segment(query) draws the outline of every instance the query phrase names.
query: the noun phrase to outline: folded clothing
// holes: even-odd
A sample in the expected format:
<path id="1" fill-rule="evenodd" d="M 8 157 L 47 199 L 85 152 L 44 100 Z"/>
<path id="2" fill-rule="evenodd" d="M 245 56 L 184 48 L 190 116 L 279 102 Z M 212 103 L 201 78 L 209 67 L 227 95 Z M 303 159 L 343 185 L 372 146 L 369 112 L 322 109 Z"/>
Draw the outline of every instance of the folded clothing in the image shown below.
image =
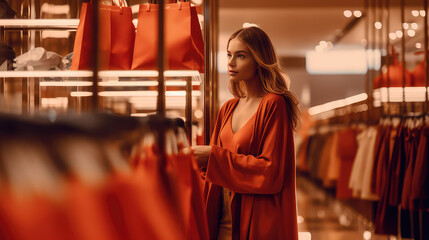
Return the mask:
<path id="1" fill-rule="evenodd" d="M 64 65 L 62 61 L 62 56 L 61 56 L 54 52 L 48 51 L 41 47 L 37 47 L 15 58 L 14 66 L 16 71 L 25 70 L 64 70 Z"/>

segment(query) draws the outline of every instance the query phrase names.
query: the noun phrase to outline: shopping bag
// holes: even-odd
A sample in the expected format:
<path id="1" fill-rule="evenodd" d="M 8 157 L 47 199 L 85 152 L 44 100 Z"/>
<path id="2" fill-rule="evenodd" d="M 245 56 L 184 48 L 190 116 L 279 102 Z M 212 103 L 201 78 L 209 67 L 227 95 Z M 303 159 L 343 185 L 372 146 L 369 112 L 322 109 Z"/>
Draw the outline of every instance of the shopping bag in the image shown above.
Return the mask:
<path id="1" fill-rule="evenodd" d="M 166 69 L 173 70 L 193 70 L 204 71 L 204 45 L 196 9 L 190 6 L 189 2 L 180 2 L 165 4 L 165 44 L 167 64 Z M 157 70 L 158 29 L 158 19 L 159 5 L 155 4 L 142 4 L 139 9 L 137 30 L 133 58 L 132 69 L 147 70 Z"/>
<path id="2" fill-rule="evenodd" d="M 98 40 L 99 54 L 98 61 L 100 70 L 130 70 L 131 68 L 135 36 L 135 28 L 133 22 L 132 11 L 130 7 L 123 7 L 123 0 L 120 0 L 121 6 L 117 6 L 99 5 L 99 42 Z M 91 69 L 91 55 L 93 47 L 93 38 L 95 33 L 92 28 L 92 9 L 94 5 L 91 1 L 82 3 L 80 22 L 76 34 L 73 59 L 71 69 L 74 70 Z"/>

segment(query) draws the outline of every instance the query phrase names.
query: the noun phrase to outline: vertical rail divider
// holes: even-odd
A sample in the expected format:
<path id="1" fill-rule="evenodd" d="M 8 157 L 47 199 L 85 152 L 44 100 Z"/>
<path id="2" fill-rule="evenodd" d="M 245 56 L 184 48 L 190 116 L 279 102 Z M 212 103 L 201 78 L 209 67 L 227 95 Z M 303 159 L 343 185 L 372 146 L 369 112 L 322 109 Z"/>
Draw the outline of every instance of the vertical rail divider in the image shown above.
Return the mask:
<path id="1" fill-rule="evenodd" d="M 210 26 L 211 21 L 210 2 L 211 0 L 204 0 L 204 53 L 205 51 L 204 57 L 205 65 L 204 69 L 203 100 L 204 124 L 204 142 L 207 146 L 210 142 L 211 124 L 210 126 L 211 120 L 211 95 L 210 80 L 214 80 L 209 78 L 211 77 L 210 70 L 211 65 L 210 62 L 211 51 Z"/>
<path id="2" fill-rule="evenodd" d="M 185 113 L 187 133 L 190 144 L 192 144 L 192 89 L 193 91 L 192 82 L 192 77 L 186 77 L 186 102 Z"/>
<path id="3" fill-rule="evenodd" d="M 424 10 L 426 14 L 425 13 L 424 20 L 424 48 L 425 68 L 425 107 L 424 111 L 427 115 L 429 112 L 429 98 L 428 93 L 429 73 L 429 67 L 428 42 L 428 18 L 427 14 L 428 6 L 428 0 L 424 0 Z"/>
<path id="4" fill-rule="evenodd" d="M 401 39 L 401 50 L 402 70 L 402 97 L 401 112 L 400 112 L 403 116 L 407 111 L 405 99 L 405 94 L 406 78 L 406 74 L 405 76 L 406 70 L 406 66 L 405 47 L 405 40 L 406 36 L 404 27 L 405 19 L 405 0 L 401 0 L 401 27 L 402 35 L 403 35 Z"/>
<path id="5" fill-rule="evenodd" d="M 42 78 L 38 77 L 35 77 L 34 80 L 34 109 L 35 113 L 38 113 L 40 109 L 41 101 L 41 96 L 40 79 Z"/>
<path id="6" fill-rule="evenodd" d="M 365 90 L 368 96 L 367 102 L 368 108 L 366 112 L 366 124 L 369 125 L 370 123 L 370 113 L 372 112 L 373 106 L 373 97 L 370 90 L 371 78 L 370 76 L 369 59 L 368 51 L 369 47 L 369 16 L 368 12 L 369 8 L 369 0 L 364 0 L 364 10 L 366 19 L 365 20 L 365 37 L 366 41 L 365 48 L 366 61 L 367 65 L 367 71 L 365 77 Z"/>
<path id="7" fill-rule="evenodd" d="M 164 0 L 159 0 L 158 3 L 159 8 L 158 17 L 158 54 L 157 58 L 158 72 L 158 85 L 157 108 L 157 116 L 159 124 L 156 130 L 158 135 L 157 137 L 157 141 L 159 152 L 159 160 L 158 164 L 159 168 L 161 174 L 165 174 L 165 170 L 167 162 L 167 158 L 165 150 L 166 142 L 166 132 L 168 123 L 167 123 L 165 111 L 165 80 L 164 76 L 165 64 L 165 11 L 165 5 Z M 169 189 L 168 184 L 164 188 Z"/>
<path id="8" fill-rule="evenodd" d="M 387 74 L 386 79 L 387 99 L 387 108 L 388 116 L 391 112 L 390 99 L 390 66 L 391 62 L 390 60 L 391 58 L 389 53 L 390 53 L 391 48 L 389 32 L 390 32 L 390 0 L 386 0 L 386 7 L 387 11 L 386 22 L 386 33 L 387 37 L 386 44 L 386 58 Z M 392 51 L 392 55 L 394 58 L 393 53 L 393 49 Z"/>
<path id="9" fill-rule="evenodd" d="M 92 26 L 93 32 L 95 32 L 93 39 L 93 46 L 92 53 L 91 58 L 92 56 L 92 62 L 91 60 L 93 73 L 92 80 L 92 92 L 91 103 L 92 111 L 95 112 L 98 110 L 99 101 L 98 96 L 98 74 L 99 70 L 98 61 L 99 43 L 98 45 L 99 39 L 99 17 L 98 19 L 99 11 L 99 0 L 92 0 L 93 5 L 92 12 L 93 10 L 92 19 Z"/>

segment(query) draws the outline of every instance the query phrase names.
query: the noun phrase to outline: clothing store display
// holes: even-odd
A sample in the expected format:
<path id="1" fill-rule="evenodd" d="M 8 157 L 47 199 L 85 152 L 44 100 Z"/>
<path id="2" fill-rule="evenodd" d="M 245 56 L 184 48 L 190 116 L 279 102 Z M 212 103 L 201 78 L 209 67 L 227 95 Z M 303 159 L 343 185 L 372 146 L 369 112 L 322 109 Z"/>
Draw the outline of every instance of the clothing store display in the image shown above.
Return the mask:
<path id="1" fill-rule="evenodd" d="M 198 19 L 197 12 L 195 7 L 191 7 L 190 2 L 180 2 L 166 4 L 165 9 L 165 47 L 167 59 L 166 69 L 173 70 L 197 70 L 204 73 L 204 46 L 202 34 Z M 134 49 L 132 69 L 137 70 L 155 70 L 157 65 L 158 45 L 157 37 L 158 27 L 158 4 L 144 4 L 139 7 L 138 23 Z"/>
<path id="2" fill-rule="evenodd" d="M 195 158 L 189 151 L 185 131 L 171 121 L 164 123 L 159 118 L 153 120 L 126 118 L 102 115 L 92 115 L 87 118 L 70 116 L 70 119 L 59 119 L 54 123 L 42 118 L 34 121 L 0 116 L 0 129 L 3 133 L 0 137 L 0 162 L 5 171 L 0 177 L 2 181 L 2 188 L 0 192 L 0 239 L 16 240 L 33 239 L 83 239 L 129 240 L 146 239 L 193 239 L 208 239 L 208 227 L 204 207 L 203 184 Z M 156 145 L 157 126 L 161 128 L 161 124 L 165 124 L 162 128 L 168 130 L 166 134 L 166 167 L 161 167 L 160 162 L 162 157 Z M 128 142 L 128 138 L 136 133 L 142 135 L 142 141 L 136 139 L 132 141 L 136 151 L 127 158 L 123 154 L 120 142 Z M 111 126 L 108 131 L 105 126 Z"/>
<path id="3" fill-rule="evenodd" d="M 62 57 L 54 52 L 48 51 L 41 47 L 37 47 L 15 58 L 15 63 L 13 64 L 16 71 L 21 71 L 44 70 L 63 70 L 64 68 L 62 61 Z"/>
<path id="4" fill-rule="evenodd" d="M 100 70 L 127 70 L 131 69 L 131 65 L 133 54 L 135 35 L 135 28 L 132 22 L 132 11 L 130 7 L 120 6 L 115 6 L 99 5 L 99 21 L 101 22 L 99 30 L 99 61 L 98 65 Z M 84 2 L 81 9 L 80 20 L 75 39 L 73 53 L 74 51 L 74 57 L 71 68 L 73 70 L 87 70 L 92 68 L 92 61 L 91 54 L 95 46 L 93 46 L 94 31 L 92 28 L 92 14 L 94 6 L 90 0 L 88 3 Z"/>
<path id="5" fill-rule="evenodd" d="M 388 87 L 388 80 L 389 82 L 389 87 L 402 87 L 403 85 L 403 63 L 399 62 L 397 58 L 397 56 L 393 47 L 392 48 L 393 53 L 392 54 L 393 64 L 390 65 L 387 72 L 374 78 L 373 83 L 373 88 L 375 89 L 379 88 Z M 410 72 L 406 69 L 405 70 L 405 86 L 408 87 L 414 86 L 414 83 L 413 78 Z"/>
<path id="6" fill-rule="evenodd" d="M 11 19 L 15 17 L 16 13 L 17 12 L 13 9 L 11 7 L 6 0 L 0 0 L 0 19 Z"/>
<path id="7" fill-rule="evenodd" d="M 256 112 L 243 128 L 233 133 L 230 124 L 230 119 L 239 99 L 237 98 L 228 101 L 221 108 L 211 141 L 212 148 L 207 168 L 205 187 L 206 208 L 211 239 L 217 239 L 222 202 L 222 187 L 231 190 L 232 239 L 298 239 L 295 182 L 295 159 L 292 129 L 288 122 L 288 116 L 286 110 L 286 101 L 283 96 L 269 93 L 263 97 Z M 230 139 L 230 146 L 225 146 L 225 139 Z"/>

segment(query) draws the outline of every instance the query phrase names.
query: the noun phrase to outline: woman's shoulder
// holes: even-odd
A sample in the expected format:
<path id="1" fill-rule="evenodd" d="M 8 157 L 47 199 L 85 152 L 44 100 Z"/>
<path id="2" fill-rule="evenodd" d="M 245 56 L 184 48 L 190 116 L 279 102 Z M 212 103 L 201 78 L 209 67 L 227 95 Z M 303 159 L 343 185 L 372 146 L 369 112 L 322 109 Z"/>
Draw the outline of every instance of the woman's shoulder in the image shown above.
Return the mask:
<path id="1" fill-rule="evenodd" d="M 264 97 L 263 99 L 266 103 L 267 105 L 272 106 L 284 106 L 286 103 L 285 97 L 281 94 L 271 93 L 267 93 Z"/>
<path id="2" fill-rule="evenodd" d="M 220 113 L 224 113 L 231 109 L 239 100 L 239 98 L 233 98 L 225 102 L 222 106 L 220 110 Z"/>

